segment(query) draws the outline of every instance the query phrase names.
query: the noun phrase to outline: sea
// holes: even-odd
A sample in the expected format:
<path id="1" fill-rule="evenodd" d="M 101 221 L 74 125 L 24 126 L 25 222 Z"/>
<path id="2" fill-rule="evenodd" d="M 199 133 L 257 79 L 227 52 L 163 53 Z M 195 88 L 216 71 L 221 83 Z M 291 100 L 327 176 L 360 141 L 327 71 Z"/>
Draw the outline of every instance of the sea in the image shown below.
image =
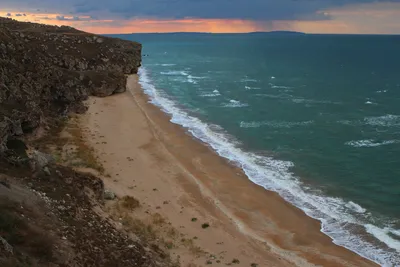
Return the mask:
<path id="1" fill-rule="evenodd" d="M 171 121 L 184 127 L 195 137 L 208 144 L 220 155 L 242 168 L 252 182 L 278 193 L 285 199 L 322 223 L 321 231 L 333 239 L 333 243 L 347 248 L 383 266 L 400 266 L 400 36 L 378 35 L 321 35 L 276 33 L 228 34 L 175 33 L 171 34 L 138 34 L 113 36 L 143 43 L 143 62 L 139 72 L 141 85 L 153 103 L 172 116 Z"/>

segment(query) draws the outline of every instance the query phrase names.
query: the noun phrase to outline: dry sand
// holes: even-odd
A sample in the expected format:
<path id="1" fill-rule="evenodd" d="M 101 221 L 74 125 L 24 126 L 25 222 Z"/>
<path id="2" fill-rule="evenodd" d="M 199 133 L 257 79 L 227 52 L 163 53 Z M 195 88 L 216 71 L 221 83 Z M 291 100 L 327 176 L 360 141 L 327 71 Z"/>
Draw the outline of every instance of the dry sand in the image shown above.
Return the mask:
<path id="1" fill-rule="evenodd" d="M 220 157 L 204 144 L 196 140 L 181 127 L 170 122 L 170 118 L 156 107 L 150 104 L 137 81 L 137 75 L 131 75 L 128 80 L 128 90 L 124 93 L 105 98 L 91 98 L 88 102 L 90 111 L 81 118 L 82 127 L 86 130 L 86 141 L 94 148 L 108 175 L 104 179 L 105 185 L 120 198 L 127 195 L 133 196 L 140 201 L 141 207 L 132 211 L 131 215 L 145 220 L 156 213 L 160 214 L 176 232 L 172 235 L 164 234 L 165 238 L 171 238 L 174 245 L 170 247 L 171 253 L 180 256 L 181 266 L 206 266 L 206 261 L 211 261 L 213 265 L 222 266 L 229 263 L 235 266 L 374 266 L 376 265 L 343 248 L 333 244 L 330 238 L 320 232 L 320 223 L 308 217 L 301 211 L 285 201 L 275 193 L 267 191 L 249 181 L 242 171 Z M 190 247 L 177 239 L 192 241 Z M 210 224 L 208 228 L 202 229 L 203 222 Z"/>

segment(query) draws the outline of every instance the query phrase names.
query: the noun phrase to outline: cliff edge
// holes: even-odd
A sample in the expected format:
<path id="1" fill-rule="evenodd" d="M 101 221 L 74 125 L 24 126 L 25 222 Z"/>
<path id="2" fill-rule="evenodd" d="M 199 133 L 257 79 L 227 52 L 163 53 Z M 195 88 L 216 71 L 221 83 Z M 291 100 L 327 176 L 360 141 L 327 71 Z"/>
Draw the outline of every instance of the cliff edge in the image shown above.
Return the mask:
<path id="1" fill-rule="evenodd" d="M 99 36 L 79 31 L 69 27 L 50 26 L 32 23 L 18 22 L 10 19 L 0 18 L 0 153 L 4 152 L 7 148 L 6 142 L 11 138 L 32 132 L 41 125 L 46 125 L 46 118 L 52 118 L 74 112 L 82 113 L 86 110 L 82 103 L 89 95 L 106 96 L 126 90 L 126 74 L 136 74 L 141 63 L 141 44 L 112 38 Z"/>
<path id="2" fill-rule="evenodd" d="M 126 91 L 126 74 L 136 74 L 141 63 L 141 44 L 87 33 L 68 27 L 49 26 L 32 23 L 19 22 L 0 17 L 0 266 L 97 266 L 140 266 L 145 267 L 176 266 L 164 250 L 153 244 L 121 229 L 123 223 L 112 220 L 104 207 L 105 199 L 118 202 L 118 197 L 104 189 L 103 180 L 92 174 L 101 169 L 89 147 L 84 144 L 80 130 L 73 122 L 76 113 L 84 113 L 87 109 L 83 103 L 90 95 L 104 97 Z M 65 161 L 62 155 L 68 155 L 70 161 Z M 82 172 L 82 168 L 90 168 L 90 172 Z M 127 199 L 136 203 L 134 198 Z"/>

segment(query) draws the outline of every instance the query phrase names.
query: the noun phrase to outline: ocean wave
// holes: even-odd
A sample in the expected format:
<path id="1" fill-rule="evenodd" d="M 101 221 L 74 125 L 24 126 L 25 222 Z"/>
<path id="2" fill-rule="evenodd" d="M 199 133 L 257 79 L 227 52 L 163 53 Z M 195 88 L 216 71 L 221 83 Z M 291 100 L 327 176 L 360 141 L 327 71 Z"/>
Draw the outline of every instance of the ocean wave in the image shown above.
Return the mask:
<path id="1" fill-rule="evenodd" d="M 188 76 L 189 74 L 185 71 L 167 71 L 163 72 L 160 72 L 160 74 L 165 75 L 170 75 L 174 76 L 177 75 Z"/>
<path id="2" fill-rule="evenodd" d="M 397 235 L 395 234 L 399 231 L 389 227 L 381 228 L 375 226 L 368 223 L 365 227 L 367 232 L 371 234 L 377 238 L 382 242 L 386 244 L 391 248 L 399 252 L 400 254 L 400 241 L 392 237 L 392 235 Z M 399 261 L 398 264 L 400 263 Z"/>
<path id="3" fill-rule="evenodd" d="M 400 115 L 398 115 L 386 114 L 388 115 L 370 117 L 366 117 L 362 120 L 340 120 L 336 122 L 342 124 L 344 125 L 355 126 L 363 126 L 367 125 L 377 127 L 396 127 L 400 126 Z"/>
<path id="4" fill-rule="evenodd" d="M 339 102 L 323 100 L 305 99 L 306 98 L 293 98 L 292 101 L 293 103 L 300 104 L 329 104 L 340 105 L 343 103 Z"/>
<path id="5" fill-rule="evenodd" d="M 369 125 L 374 126 L 390 127 L 393 126 L 400 126 L 400 116 L 398 115 L 387 114 L 387 115 L 380 116 L 374 117 L 370 117 L 364 118 L 364 122 Z"/>
<path id="6" fill-rule="evenodd" d="M 251 122 L 246 122 L 242 121 L 241 123 L 240 121 L 240 127 L 243 128 L 257 128 L 263 126 L 267 126 L 273 128 L 290 128 L 298 126 L 305 126 L 314 123 L 314 121 L 291 122 L 283 121 L 271 121 Z"/>
<path id="7" fill-rule="evenodd" d="M 257 87 L 245 86 L 245 89 L 248 90 L 258 90 L 261 88 Z"/>
<path id="8" fill-rule="evenodd" d="M 246 107 L 249 105 L 245 103 L 241 103 L 240 101 L 236 100 L 230 100 L 229 103 L 223 105 L 223 107 L 236 108 L 242 107 Z"/>
<path id="9" fill-rule="evenodd" d="M 198 83 L 197 80 L 202 79 L 207 79 L 207 77 L 203 77 L 195 76 L 192 75 L 187 72 L 189 69 L 182 71 L 172 71 L 160 72 L 160 74 L 170 76 L 182 76 L 186 77 L 186 80 L 178 80 L 181 81 L 186 81 L 193 84 L 197 84 Z"/>
<path id="10" fill-rule="evenodd" d="M 258 82 L 258 80 L 246 77 L 247 78 L 243 78 L 239 81 L 244 83 L 251 82 Z"/>
<path id="11" fill-rule="evenodd" d="M 293 87 L 286 86 L 276 85 L 270 83 L 271 88 L 276 89 L 292 89 Z"/>
<path id="12" fill-rule="evenodd" d="M 214 90 L 214 91 L 211 92 L 213 93 L 205 93 L 199 95 L 202 97 L 214 97 L 219 96 L 221 95 L 219 91 L 218 90 Z"/>
<path id="13" fill-rule="evenodd" d="M 357 212 L 357 216 L 354 215 L 355 206 L 346 201 L 339 198 L 325 196 L 317 190 L 311 191 L 306 189 L 297 177 L 292 174 L 291 170 L 293 163 L 288 161 L 278 160 L 271 157 L 263 156 L 242 150 L 235 138 L 216 126 L 208 124 L 178 108 L 174 102 L 163 95 L 151 82 L 146 69 L 142 67 L 139 71 L 140 83 L 145 93 L 149 95 L 152 103 L 158 106 L 172 117 L 171 122 L 185 127 L 195 137 L 208 144 L 221 156 L 228 159 L 241 167 L 251 181 L 269 190 L 277 192 L 287 201 L 301 209 L 309 216 L 321 221 L 322 227 L 321 231 L 330 236 L 335 244 L 343 246 L 371 260 L 384 266 L 394 266 L 400 262 L 400 256 L 399 249 L 393 249 L 391 244 L 386 240 L 377 236 L 376 231 L 371 231 L 371 235 L 375 236 L 377 240 L 380 240 L 379 244 L 369 242 L 372 238 L 354 234 L 348 227 L 361 227 L 365 229 L 367 224 L 372 226 L 369 211 Z M 373 226 L 377 229 L 385 230 L 383 228 Z M 399 229 L 392 229 L 398 232 Z"/>
<path id="14" fill-rule="evenodd" d="M 386 93 L 390 90 L 378 90 L 380 91 L 376 91 L 376 93 Z"/>
<path id="15" fill-rule="evenodd" d="M 346 205 L 346 207 L 354 211 L 354 212 L 361 213 L 365 213 L 367 210 L 356 203 L 352 202 L 353 201 L 349 201 Z"/>
<path id="16" fill-rule="evenodd" d="M 380 141 L 371 140 L 373 139 L 369 139 L 367 140 L 359 140 L 346 142 L 345 144 L 350 146 L 357 147 L 377 147 L 385 145 L 395 144 L 400 142 L 400 140 L 394 140 Z"/>
<path id="17" fill-rule="evenodd" d="M 160 66 L 166 67 L 169 66 L 176 66 L 176 64 L 151 64 L 149 65 Z"/>
<path id="18" fill-rule="evenodd" d="M 255 94 L 255 96 L 265 97 L 269 98 L 282 99 L 289 99 L 293 97 L 292 95 L 284 93 L 282 93 L 277 95 L 275 94 Z"/>

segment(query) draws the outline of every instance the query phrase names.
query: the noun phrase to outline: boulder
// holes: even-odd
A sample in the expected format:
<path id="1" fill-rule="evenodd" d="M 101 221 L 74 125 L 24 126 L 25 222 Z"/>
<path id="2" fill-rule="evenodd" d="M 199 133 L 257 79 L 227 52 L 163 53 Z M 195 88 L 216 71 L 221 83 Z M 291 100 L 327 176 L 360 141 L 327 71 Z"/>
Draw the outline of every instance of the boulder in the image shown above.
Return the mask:
<path id="1" fill-rule="evenodd" d="M 105 190 L 104 193 L 104 199 L 109 200 L 114 200 L 116 197 L 115 193 L 112 192 L 108 190 Z"/>
<path id="2" fill-rule="evenodd" d="M 0 236 L 0 248 L 1 246 L 0 251 L 4 250 L 3 251 L 7 254 L 13 254 L 13 248 L 4 238 Z"/>
<path id="3" fill-rule="evenodd" d="M 44 168 L 50 164 L 55 162 L 55 161 L 54 157 L 48 154 L 47 154 L 34 150 L 31 156 L 31 160 L 33 161 L 35 165 L 35 169 L 40 170 L 44 169 Z"/>

